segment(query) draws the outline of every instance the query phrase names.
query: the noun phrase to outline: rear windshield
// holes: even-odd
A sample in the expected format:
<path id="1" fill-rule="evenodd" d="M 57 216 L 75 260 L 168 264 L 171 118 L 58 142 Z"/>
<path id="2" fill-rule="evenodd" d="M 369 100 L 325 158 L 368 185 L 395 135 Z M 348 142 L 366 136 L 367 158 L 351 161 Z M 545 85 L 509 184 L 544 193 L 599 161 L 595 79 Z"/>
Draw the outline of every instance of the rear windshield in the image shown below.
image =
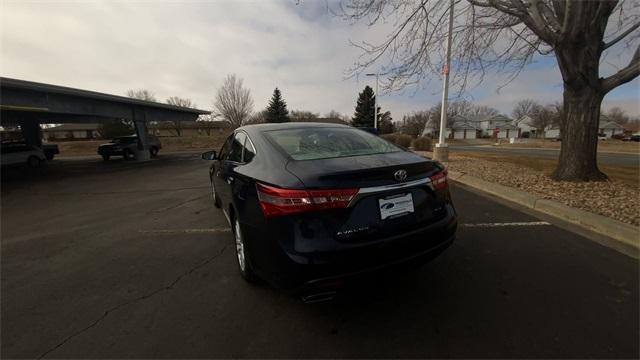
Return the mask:
<path id="1" fill-rule="evenodd" d="M 361 130 L 350 128 L 326 127 L 328 128 L 306 128 L 268 131 L 266 135 L 289 155 L 293 160 L 310 160 L 385 153 L 403 151 L 402 149 L 376 136 Z"/>

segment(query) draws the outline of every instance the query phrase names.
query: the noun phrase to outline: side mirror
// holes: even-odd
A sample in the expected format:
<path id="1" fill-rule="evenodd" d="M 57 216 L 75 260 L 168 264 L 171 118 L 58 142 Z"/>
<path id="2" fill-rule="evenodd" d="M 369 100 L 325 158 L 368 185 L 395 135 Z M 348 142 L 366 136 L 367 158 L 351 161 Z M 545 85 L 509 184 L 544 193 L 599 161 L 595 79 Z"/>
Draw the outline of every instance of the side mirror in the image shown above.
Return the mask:
<path id="1" fill-rule="evenodd" d="M 210 151 L 202 153 L 201 158 L 204 160 L 216 160 L 216 151 Z"/>

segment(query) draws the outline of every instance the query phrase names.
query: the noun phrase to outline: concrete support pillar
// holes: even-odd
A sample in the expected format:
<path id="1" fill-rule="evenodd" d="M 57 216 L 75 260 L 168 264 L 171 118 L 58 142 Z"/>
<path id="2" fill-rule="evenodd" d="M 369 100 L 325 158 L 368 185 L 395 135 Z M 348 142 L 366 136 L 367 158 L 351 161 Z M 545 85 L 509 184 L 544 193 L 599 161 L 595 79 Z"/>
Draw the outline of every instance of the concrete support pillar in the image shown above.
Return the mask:
<path id="1" fill-rule="evenodd" d="M 135 127 L 136 133 L 138 140 L 138 148 L 136 152 L 135 157 L 137 161 L 146 161 L 150 160 L 150 155 L 148 141 L 148 132 L 146 120 L 146 113 L 142 110 L 138 108 L 133 108 L 132 111 L 134 127 Z"/>
<path id="2" fill-rule="evenodd" d="M 40 126 L 36 121 L 31 121 L 25 120 L 27 121 L 21 121 L 20 124 L 21 131 L 24 139 L 27 144 L 33 145 L 38 147 L 42 147 L 42 134 Z"/>

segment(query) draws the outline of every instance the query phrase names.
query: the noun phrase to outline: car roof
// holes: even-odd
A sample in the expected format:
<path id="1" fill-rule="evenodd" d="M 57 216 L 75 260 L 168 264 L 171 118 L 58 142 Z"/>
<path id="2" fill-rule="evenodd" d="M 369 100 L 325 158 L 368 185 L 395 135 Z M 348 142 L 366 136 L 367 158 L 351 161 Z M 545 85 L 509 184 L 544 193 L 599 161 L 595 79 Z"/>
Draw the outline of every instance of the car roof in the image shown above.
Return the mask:
<path id="1" fill-rule="evenodd" d="M 238 129 L 245 130 L 251 130 L 259 132 L 265 131 L 278 130 L 292 129 L 305 128 L 320 128 L 333 127 L 352 128 L 347 125 L 330 123 L 316 122 L 285 122 L 283 123 L 269 123 L 246 125 L 241 127 Z"/>

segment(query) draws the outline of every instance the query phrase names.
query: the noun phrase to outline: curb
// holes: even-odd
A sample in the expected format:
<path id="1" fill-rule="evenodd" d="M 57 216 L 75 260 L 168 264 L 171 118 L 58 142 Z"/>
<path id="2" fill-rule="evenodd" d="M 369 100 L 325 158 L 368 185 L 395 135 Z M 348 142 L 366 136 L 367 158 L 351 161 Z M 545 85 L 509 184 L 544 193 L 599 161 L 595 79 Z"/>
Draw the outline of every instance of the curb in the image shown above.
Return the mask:
<path id="1" fill-rule="evenodd" d="M 611 238 L 618 243 L 613 246 L 606 245 L 615 249 L 622 247 L 629 249 L 635 258 L 640 257 L 640 228 L 600 215 L 567 206 L 557 201 L 545 199 L 521 190 L 486 181 L 474 176 L 455 171 L 449 171 L 449 179 L 476 189 L 504 199 L 552 216 L 579 226 L 585 229 Z"/>

